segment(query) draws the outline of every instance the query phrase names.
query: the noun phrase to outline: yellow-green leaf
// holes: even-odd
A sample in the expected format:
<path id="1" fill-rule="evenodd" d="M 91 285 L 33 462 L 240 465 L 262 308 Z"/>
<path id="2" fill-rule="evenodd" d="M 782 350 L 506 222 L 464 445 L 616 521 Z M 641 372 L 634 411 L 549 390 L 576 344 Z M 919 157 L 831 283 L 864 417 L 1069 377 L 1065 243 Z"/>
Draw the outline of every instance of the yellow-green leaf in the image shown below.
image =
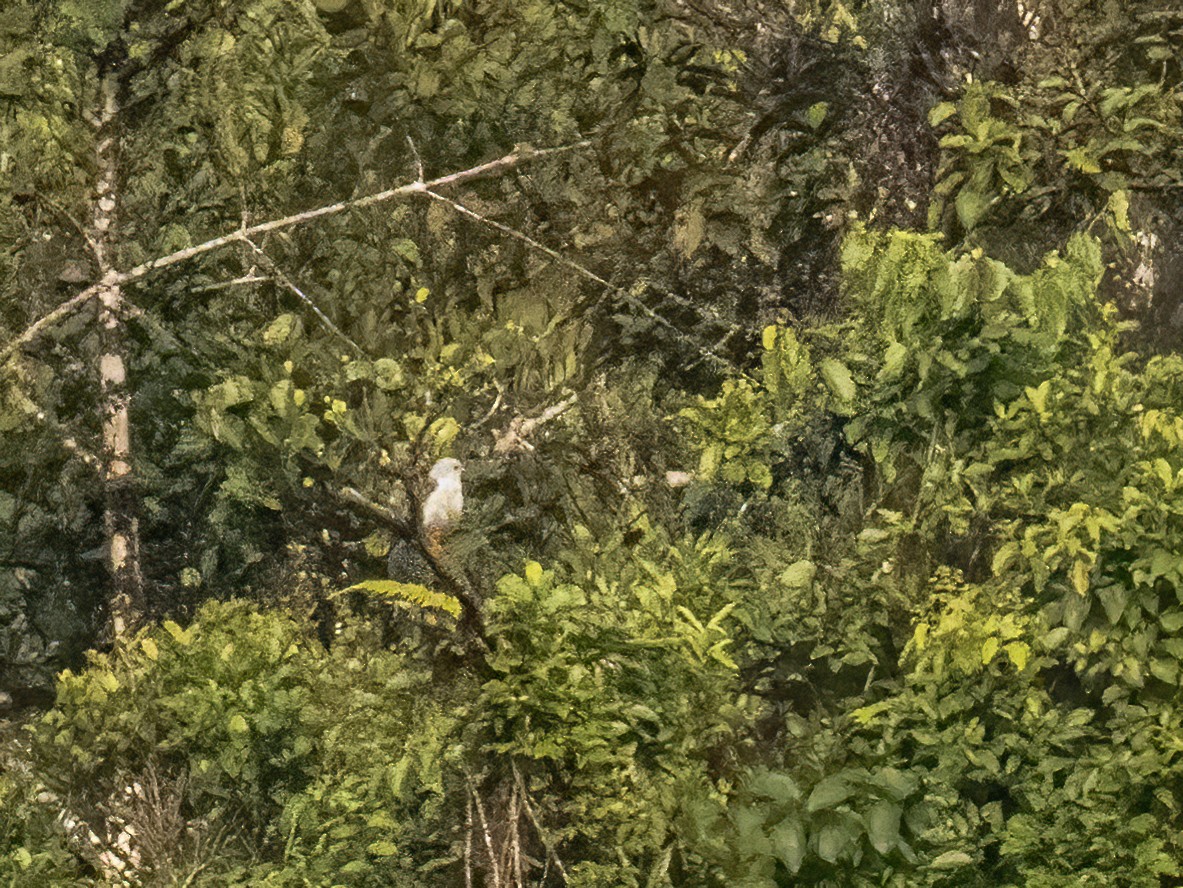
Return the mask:
<path id="1" fill-rule="evenodd" d="M 1004 647 L 1004 650 L 1017 669 L 1021 671 L 1025 669 L 1029 658 L 1030 650 L 1029 646 L 1023 642 L 1011 642 Z"/>
<path id="2" fill-rule="evenodd" d="M 165 630 L 182 646 L 188 645 L 192 639 L 190 633 L 186 630 L 182 629 L 177 623 L 171 620 L 166 620 L 162 625 Z"/>
<path id="3" fill-rule="evenodd" d="M 834 396 L 840 401 L 849 404 L 854 401 L 857 391 L 853 378 L 848 368 L 838 360 L 831 358 L 826 358 L 821 361 L 818 366 L 827 387 Z"/>
<path id="4" fill-rule="evenodd" d="M 983 665 L 988 665 L 997 653 L 1000 645 L 998 637 L 990 637 L 984 643 L 982 647 L 981 656 Z"/>
<path id="5" fill-rule="evenodd" d="M 280 315 L 268 325 L 263 334 L 263 341 L 269 345 L 275 345 L 288 339 L 295 326 L 295 316 L 289 313 Z"/>
<path id="6" fill-rule="evenodd" d="M 829 106 L 828 103 L 824 102 L 818 102 L 810 106 L 806 113 L 806 120 L 811 129 L 816 130 L 824 121 L 827 115 Z"/>

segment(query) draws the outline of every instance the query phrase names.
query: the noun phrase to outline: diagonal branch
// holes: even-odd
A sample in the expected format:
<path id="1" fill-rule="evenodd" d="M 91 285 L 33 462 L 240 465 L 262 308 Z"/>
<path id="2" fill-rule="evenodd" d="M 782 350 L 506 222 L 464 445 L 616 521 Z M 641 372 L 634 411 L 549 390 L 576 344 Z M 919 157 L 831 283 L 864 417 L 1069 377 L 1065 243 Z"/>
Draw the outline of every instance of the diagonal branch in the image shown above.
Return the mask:
<path id="1" fill-rule="evenodd" d="M 103 280 L 88 287 L 69 299 L 25 329 L 21 334 L 0 349 L 0 362 L 4 362 L 15 353 L 36 338 L 46 329 L 63 321 L 81 308 L 109 285 L 108 277 Z"/>
<path id="2" fill-rule="evenodd" d="M 466 170 L 453 173 L 428 181 L 419 180 L 374 194 L 344 201 L 243 228 L 136 266 L 122 275 L 121 282 L 135 280 L 154 270 L 177 264 L 236 242 L 243 242 L 269 232 L 289 228 L 317 219 L 450 185 L 461 183 L 495 174 L 533 160 L 590 146 L 590 141 L 585 141 L 547 149 L 520 148 L 498 159 Z"/>
<path id="3" fill-rule="evenodd" d="M 314 301 L 289 278 L 263 250 L 251 240 L 247 239 L 246 243 L 259 257 L 264 266 L 268 269 L 275 279 L 300 299 L 314 314 L 324 327 L 343 341 L 360 357 L 367 357 L 361 346 L 346 334 L 316 305 Z"/>
<path id="4" fill-rule="evenodd" d="M 259 235 L 300 225 L 313 220 L 419 193 L 493 175 L 538 159 L 590 147 L 591 141 L 585 140 L 544 150 L 520 146 L 510 153 L 493 161 L 427 181 L 422 179 L 380 192 L 246 227 L 140 264 L 125 272 L 109 271 L 103 280 L 84 289 L 32 324 L 0 349 L 0 363 L 6 360 L 49 328 L 70 316 L 104 290 L 138 280 L 156 270 L 181 263 L 231 244 L 248 242 Z"/>
<path id="5" fill-rule="evenodd" d="M 520 231 L 477 212 L 455 200 L 434 192 L 430 182 L 424 188 L 418 189 L 418 193 L 448 206 L 459 214 L 503 233 L 523 243 L 620 297 L 627 303 L 643 313 L 660 326 L 669 330 L 680 338 L 686 339 L 686 333 L 625 289 L 609 281 L 582 265 Z M 725 369 L 748 375 L 711 349 L 689 342 L 690 346 L 700 354 L 700 360 L 708 359 Z M 699 313 L 703 314 L 701 307 L 693 306 Z"/>

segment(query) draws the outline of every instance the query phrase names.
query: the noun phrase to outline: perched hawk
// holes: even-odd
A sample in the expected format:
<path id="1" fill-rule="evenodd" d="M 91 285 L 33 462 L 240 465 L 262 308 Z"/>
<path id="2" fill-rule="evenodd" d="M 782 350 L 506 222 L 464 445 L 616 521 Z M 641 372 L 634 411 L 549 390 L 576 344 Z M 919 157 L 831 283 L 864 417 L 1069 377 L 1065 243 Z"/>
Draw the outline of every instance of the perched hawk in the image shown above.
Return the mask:
<path id="1" fill-rule="evenodd" d="M 454 458 L 445 458 L 436 462 L 429 474 L 429 478 L 435 482 L 435 487 L 424 501 L 422 507 L 422 526 L 428 542 L 429 551 L 437 558 L 441 550 L 442 538 L 460 517 L 463 509 L 463 497 L 461 484 L 462 464 Z"/>

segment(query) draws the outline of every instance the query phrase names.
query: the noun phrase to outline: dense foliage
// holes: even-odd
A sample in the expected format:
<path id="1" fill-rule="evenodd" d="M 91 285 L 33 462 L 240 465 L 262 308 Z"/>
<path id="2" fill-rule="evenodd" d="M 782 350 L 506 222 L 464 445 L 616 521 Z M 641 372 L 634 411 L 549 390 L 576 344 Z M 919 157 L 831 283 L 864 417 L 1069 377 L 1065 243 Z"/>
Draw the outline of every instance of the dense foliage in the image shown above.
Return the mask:
<path id="1" fill-rule="evenodd" d="M 1183 17 L 1170 2 L 827 0 L 779 3 L 384 0 L 22 0 L 0 13 L 0 707 L 26 707 L 0 730 L 0 880 L 12 885 L 1149 886 L 1183 884 L 1183 590 L 1183 378 L 1178 189 L 1183 181 Z M 134 512 L 146 603 L 137 627 L 110 635 L 112 513 Z M 464 461 L 465 512 L 441 543 L 417 526 L 430 466 L 443 455 Z M 119 347 L 128 367 L 132 499 L 111 495 L 109 357 Z M 127 301 L 113 320 L 97 312 L 88 287 L 118 277 Z M 110 145 L 117 144 L 116 199 L 97 198 Z"/>

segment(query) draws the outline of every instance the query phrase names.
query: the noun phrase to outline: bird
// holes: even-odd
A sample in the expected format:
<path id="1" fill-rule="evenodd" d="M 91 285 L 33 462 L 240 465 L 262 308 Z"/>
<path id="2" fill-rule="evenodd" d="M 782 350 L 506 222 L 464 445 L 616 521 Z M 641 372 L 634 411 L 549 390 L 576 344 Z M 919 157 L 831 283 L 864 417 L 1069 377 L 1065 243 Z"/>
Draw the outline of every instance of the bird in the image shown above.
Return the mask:
<path id="1" fill-rule="evenodd" d="M 430 470 L 429 477 L 436 486 L 423 502 L 421 512 L 421 522 L 430 553 L 437 558 L 442 551 L 442 539 L 460 518 L 463 510 L 463 497 L 461 479 L 464 468 L 458 459 L 444 458 L 437 461 Z"/>

